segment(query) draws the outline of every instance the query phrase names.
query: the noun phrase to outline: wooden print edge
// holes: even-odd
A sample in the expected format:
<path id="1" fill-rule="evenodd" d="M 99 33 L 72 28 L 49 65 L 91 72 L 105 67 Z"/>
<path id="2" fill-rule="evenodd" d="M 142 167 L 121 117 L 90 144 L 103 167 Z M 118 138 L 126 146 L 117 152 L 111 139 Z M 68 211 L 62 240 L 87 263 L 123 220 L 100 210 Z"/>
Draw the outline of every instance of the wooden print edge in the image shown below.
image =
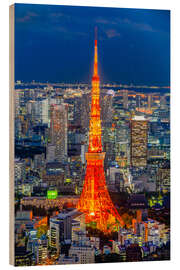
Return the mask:
<path id="1" fill-rule="evenodd" d="M 15 254 L 14 249 L 14 40 L 14 26 L 15 28 L 14 20 L 14 16 L 15 8 L 14 4 L 9 6 L 9 263 L 14 266 L 14 258 Z"/>

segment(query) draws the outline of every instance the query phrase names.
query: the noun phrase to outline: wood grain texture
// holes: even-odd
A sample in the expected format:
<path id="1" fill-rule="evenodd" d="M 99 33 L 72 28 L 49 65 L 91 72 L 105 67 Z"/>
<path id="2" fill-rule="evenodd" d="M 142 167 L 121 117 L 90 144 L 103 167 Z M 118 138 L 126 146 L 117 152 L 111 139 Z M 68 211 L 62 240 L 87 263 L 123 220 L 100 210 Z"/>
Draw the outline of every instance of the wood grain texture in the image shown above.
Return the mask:
<path id="1" fill-rule="evenodd" d="M 14 26 L 15 28 L 14 19 L 14 9 L 16 8 L 12 4 L 9 8 L 9 93 L 9 126 L 9 147 L 10 151 L 9 156 L 9 209 L 9 242 L 9 263 L 14 266 L 14 258 L 15 254 L 14 249 Z"/>

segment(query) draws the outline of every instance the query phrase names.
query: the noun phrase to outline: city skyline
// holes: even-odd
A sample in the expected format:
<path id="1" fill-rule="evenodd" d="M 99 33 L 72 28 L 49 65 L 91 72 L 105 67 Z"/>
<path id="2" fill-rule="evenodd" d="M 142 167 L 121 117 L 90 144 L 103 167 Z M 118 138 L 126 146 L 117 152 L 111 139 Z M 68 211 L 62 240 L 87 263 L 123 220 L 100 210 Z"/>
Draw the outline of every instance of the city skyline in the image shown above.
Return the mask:
<path id="1" fill-rule="evenodd" d="M 17 40 L 15 48 L 15 80 L 29 81 L 56 82 L 64 82 L 68 83 L 83 82 L 90 83 L 93 66 L 92 57 L 92 50 L 94 26 L 98 26 L 99 44 L 102 50 L 99 56 L 100 64 L 99 70 L 101 77 L 101 82 L 106 83 L 119 83 L 124 84 L 169 86 L 170 84 L 170 22 L 170 12 L 167 10 L 155 10 L 107 8 L 61 6 L 42 5 L 16 4 L 15 7 L 16 16 L 15 21 L 15 39 Z"/>
<path id="2" fill-rule="evenodd" d="M 10 11 L 15 20 L 15 62 L 15 73 L 20 72 L 20 78 L 15 77 L 11 93 L 14 108 L 13 113 L 14 136 L 13 141 L 13 164 L 11 168 L 15 175 L 11 178 L 14 186 L 13 195 L 14 227 L 14 256 L 10 262 L 16 266 L 75 264 L 88 264 L 92 263 L 170 260 L 171 229 L 170 224 L 170 196 L 171 188 L 170 165 L 170 104 L 171 98 L 169 85 L 161 85 L 162 80 L 169 69 L 168 59 L 169 51 L 164 43 L 168 38 L 169 12 L 157 10 L 148 10 L 53 6 L 45 5 L 23 5 L 11 6 Z M 135 47 L 128 46 L 130 39 L 137 42 Z M 52 78 L 58 76 L 59 83 L 53 83 Z M 116 78 L 122 77 L 124 81 L 116 82 Z M 68 77 L 69 83 L 62 83 Z M 22 78 L 28 75 L 28 80 Z M 154 83 L 157 77 L 158 84 Z M 110 83 L 109 78 L 114 78 Z"/>

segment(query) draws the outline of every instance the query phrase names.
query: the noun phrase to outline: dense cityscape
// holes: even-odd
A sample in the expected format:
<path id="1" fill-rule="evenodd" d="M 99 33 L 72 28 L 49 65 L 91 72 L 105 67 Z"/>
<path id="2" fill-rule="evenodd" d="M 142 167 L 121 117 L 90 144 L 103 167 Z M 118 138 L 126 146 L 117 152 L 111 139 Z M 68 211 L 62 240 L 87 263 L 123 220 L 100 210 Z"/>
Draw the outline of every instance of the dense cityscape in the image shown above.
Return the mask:
<path id="1" fill-rule="evenodd" d="M 14 248 L 13 261 L 15 266 L 56 265 L 170 260 L 170 101 L 170 11 L 131 9 L 15 4 L 15 61 L 13 86 L 14 108 L 14 232 Z"/>
<path id="2" fill-rule="evenodd" d="M 122 261 L 161 260 L 166 260 L 170 258 L 170 223 L 169 214 L 170 208 L 170 119 L 169 115 L 170 103 L 169 87 L 147 86 L 142 87 L 134 86 L 109 84 L 101 85 L 101 92 L 100 96 L 102 127 L 102 141 L 105 154 L 104 166 L 107 186 L 112 200 L 125 225 L 111 234 L 106 235 L 94 227 L 86 227 L 84 214 L 75 209 L 83 187 L 86 164 L 85 154 L 88 148 L 88 138 L 90 105 L 91 85 L 86 84 L 44 83 L 35 82 L 27 83 L 17 81 L 15 85 L 15 223 L 15 265 L 67 264 Z"/>

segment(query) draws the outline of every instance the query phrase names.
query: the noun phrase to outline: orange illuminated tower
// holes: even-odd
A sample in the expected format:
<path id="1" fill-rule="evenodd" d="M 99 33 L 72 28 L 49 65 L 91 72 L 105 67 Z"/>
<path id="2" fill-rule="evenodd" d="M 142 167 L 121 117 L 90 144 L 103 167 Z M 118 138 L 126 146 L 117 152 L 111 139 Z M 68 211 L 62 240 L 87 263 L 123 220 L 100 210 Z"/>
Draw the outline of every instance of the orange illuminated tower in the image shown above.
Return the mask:
<path id="1" fill-rule="evenodd" d="M 85 179 L 83 188 L 77 207 L 80 211 L 85 213 L 86 217 L 86 223 L 96 225 L 96 228 L 106 233 L 116 230 L 122 225 L 122 220 L 113 204 L 111 199 L 106 185 L 106 181 L 104 171 L 104 164 L 105 152 L 102 151 L 101 133 L 100 104 L 100 81 L 98 73 L 98 57 L 97 40 L 97 36 L 95 39 L 94 64 L 94 71 L 92 79 L 91 102 L 90 122 L 89 127 L 89 147 L 86 156 L 87 163 Z"/>

